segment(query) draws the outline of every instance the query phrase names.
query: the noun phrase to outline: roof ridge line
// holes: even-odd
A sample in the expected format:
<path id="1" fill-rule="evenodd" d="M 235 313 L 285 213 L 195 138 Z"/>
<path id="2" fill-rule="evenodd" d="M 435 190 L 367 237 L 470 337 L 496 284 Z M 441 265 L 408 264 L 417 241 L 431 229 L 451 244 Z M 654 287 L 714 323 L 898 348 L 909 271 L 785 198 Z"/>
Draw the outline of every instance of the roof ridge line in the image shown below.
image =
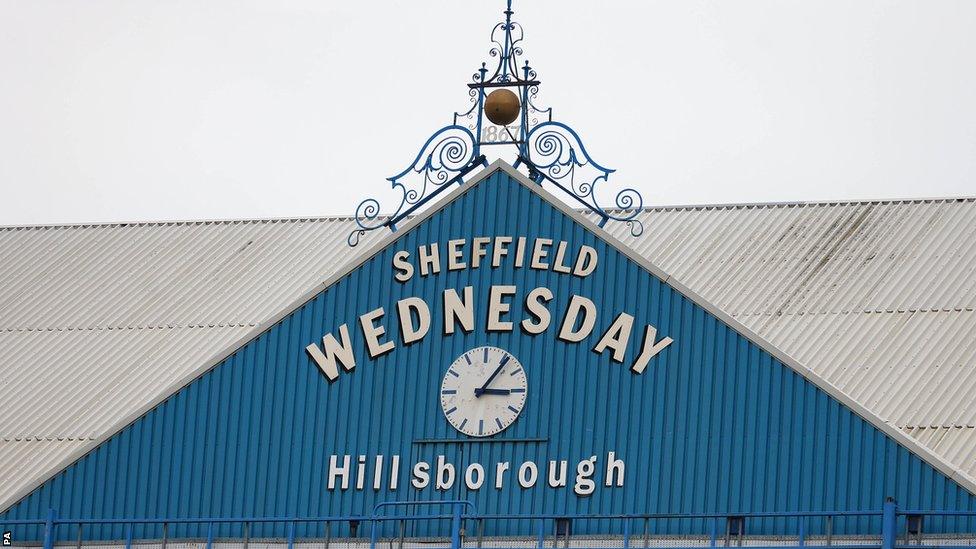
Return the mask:
<path id="1" fill-rule="evenodd" d="M 356 217 L 349 215 L 330 215 L 316 216 L 303 216 L 194 219 L 184 219 L 128 221 L 80 222 L 74 223 L 53 223 L 29 225 L 0 225 L 0 231 L 63 229 L 106 228 L 136 226 L 167 226 L 251 224 L 344 221 L 354 221 Z M 648 206 L 641 208 L 642 211 L 737 209 L 788 207 L 860 205 L 867 204 L 933 203 L 976 202 L 976 195 L 971 196 L 959 196 L 904 198 L 855 199 L 796 201 L 743 202 L 703 204 L 679 204 Z M 593 212 L 591 209 L 576 209 L 585 215 Z M 630 211 L 613 207 L 609 212 Z M 380 219 L 391 214 L 379 214 Z"/>
<path id="2" fill-rule="evenodd" d="M 14 327 L 0 328 L 0 332 L 13 333 L 40 332 L 76 332 L 106 331 L 151 330 L 186 329 L 213 328 L 238 327 L 254 327 L 259 323 L 253 322 L 176 323 L 154 324 L 120 325 L 88 326 L 68 326 L 32 327 Z"/>
<path id="3" fill-rule="evenodd" d="M 682 204 L 651 206 L 642 208 L 643 211 L 714 209 L 735 209 L 814 206 L 833 206 L 879 204 L 937 203 L 951 203 L 972 202 L 976 201 L 976 195 L 971 196 L 956 196 L 905 198 L 848 199 L 827 200 L 751 202 L 739 202 L 704 204 Z M 620 208 L 612 208 L 607 211 L 615 212 L 628 210 Z M 588 214 L 591 209 L 580 210 Z"/>
<path id="4" fill-rule="evenodd" d="M 65 229 L 105 228 L 136 226 L 157 226 L 222 225 L 310 222 L 345 221 L 355 220 L 350 216 L 330 215 L 328 216 L 298 216 L 290 217 L 205 219 L 171 220 L 139 221 L 117 221 L 39 224 L 35 225 L 0 225 L 0 231 L 31 230 Z"/>
<path id="5" fill-rule="evenodd" d="M 84 435 L 29 435 L 25 436 L 17 435 L 6 435 L 0 436 L 0 443 L 38 442 L 51 442 L 72 441 L 83 442 L 95 440 L 96 436 L 83 434 Z"/>

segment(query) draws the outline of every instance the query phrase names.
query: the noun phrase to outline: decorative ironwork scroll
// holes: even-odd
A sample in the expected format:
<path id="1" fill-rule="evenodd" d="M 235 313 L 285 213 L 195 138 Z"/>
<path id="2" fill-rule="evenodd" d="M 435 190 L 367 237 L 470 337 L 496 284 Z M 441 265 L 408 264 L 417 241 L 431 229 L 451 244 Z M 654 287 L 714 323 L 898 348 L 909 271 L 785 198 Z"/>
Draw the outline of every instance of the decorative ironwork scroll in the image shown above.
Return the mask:
<path id="1" fill-rule="evenodd" d="M 644 203 L 640 195 L 634 188 L 626 188 L 616 193 L 612 206 L 605 206 L 596 192 L 614 170 L 605 168 L 591 159 L 577 133 L 565 123 L 553 121 L 551 108 L 539 108 L 536 103 L 540 83 L 535 70 L 522 58 L 524 31 L 521 25 L 513 20 L 512 0 L 506 0 L 504 19 L 493 27 L 490 36 L 491 46 L 487 54 L 496 61 L 490 69 L 486 62 L 473 74 L 468 93 L 472 106 L 464 113 L 455 112 L 453 123 L 435 132 L 426 142 L 412 163 L 400 173 L 387 179 L 400 193 L 400 203 L 391 214 L 380 215 L 381 205 L 377 199 L 369 198 L 360 203 L 356 210 L 356 227 L 347 238 L 349 246 L 356 246 L 365 232 L 385 227 L 396 232 L 397 224 L 455 183 L 462 184 L 466 175 L 479 166 L 488 165 L 481 147 L 498 146 L 515 146 L 518 151 L 514 166 L 526 165 L 530 178 L 540 185 L 548 183 L 566 193 L 599 217 L 601 228 L 610 220 L 627 222 L 632 235 L 639 236 L 644 229 L 637 216 Z M 515 94 L 506 92 L 510 117 L 501 117 L 486 113 L 496 89 L 508 89 Z"/>
<path id="2" fill-rule="evenodd" d="M 567 125 L 559 122 L 545 122 L 532 129 L 527 138 L 528 158 L 520 157 L 520 161 L 530 167 L 530 176 L 537 182 L 547 181 L 570 195 L 602 219 L 599 224 L 602 228 L 609 220 L 628 222 L 632 236 L 640 236 L 643 232 L 643 225 L 636 217 L 643 206 L 643 199 L 636 189 L 626 188 L 616 193 L 613 208 L 602 205 L 596 191 L 599 184 L 606 181 L 615 170 L 603 167 L 591 158 L 577 133 Z"/>
<path id="3" fill-rule="evenodd" d="M 349 246 L 356 246 L 361 236 L 367 232 L 386 226 L 395 232 L 397 223 L 452 184 L 459 181 L 477 165 L 487 165 L 483 156 L 475 157 L 476 145 L 474 135 L 466 128 L 459 125 L 451 125 L 438 130 L 429 138 L 410 165 L 398 174 L 388 178 L 393 188 L 401 192 L 401 202 L 392 214 L 380 216 L 380 201 L 368 197 L 357 206 L 355 218 L 358 228 L 352 231 L 347 238 Z"/>

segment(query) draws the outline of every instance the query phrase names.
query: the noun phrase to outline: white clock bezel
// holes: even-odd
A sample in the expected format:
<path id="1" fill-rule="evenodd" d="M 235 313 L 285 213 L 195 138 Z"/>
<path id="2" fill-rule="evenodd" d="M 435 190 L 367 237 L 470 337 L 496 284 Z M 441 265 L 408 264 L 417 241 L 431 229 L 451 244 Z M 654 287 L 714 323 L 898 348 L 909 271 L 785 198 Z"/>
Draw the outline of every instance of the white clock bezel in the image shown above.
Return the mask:
<path id="1" fill-rule="evenodd" d="M 444 374 L 439 393 L 442 413 L 450 425 L 459 432 L 470 437 L 483 438 L 499 434 L 515 423 L 524 409 L 527 395 L 527 377 L 524 367 L 514 355 L 500 348 L 486 345 L 470 349 L 455 359 Z M 500 394 L 495 391 L 511 391 L 506 394 Z"/>

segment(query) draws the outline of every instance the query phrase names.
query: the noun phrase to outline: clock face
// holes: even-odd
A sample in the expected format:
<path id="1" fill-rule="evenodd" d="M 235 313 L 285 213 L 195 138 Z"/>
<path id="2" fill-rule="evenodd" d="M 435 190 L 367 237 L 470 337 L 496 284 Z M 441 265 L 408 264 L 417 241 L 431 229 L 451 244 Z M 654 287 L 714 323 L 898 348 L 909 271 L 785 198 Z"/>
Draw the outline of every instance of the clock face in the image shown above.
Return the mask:
<path id="1" fill-rule="evenodd" d="M 446 418 L 458 431 L 473 437 L 487 437 L 501 432 L 514 422 L 525 404 L 527 383 L 525 371 L 517 359 L 506 351 L 495 347 L 486 346 L 472 349 L 457 358 L 445 373 L 441 388 L 441 405 Z"/>

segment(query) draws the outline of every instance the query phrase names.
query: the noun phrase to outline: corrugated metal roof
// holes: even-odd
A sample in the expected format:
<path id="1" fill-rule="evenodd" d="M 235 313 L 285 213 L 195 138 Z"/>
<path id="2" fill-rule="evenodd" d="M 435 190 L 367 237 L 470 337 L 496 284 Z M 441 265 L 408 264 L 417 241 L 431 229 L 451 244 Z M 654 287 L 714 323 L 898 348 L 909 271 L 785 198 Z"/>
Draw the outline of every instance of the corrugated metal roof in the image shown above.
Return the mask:
<path id="1" fill-rule="evenodd" d="M 359 248 L 349 249 L 344 240 L 354 224 L 346 218 L 0 228 L 0 265 L 4 265 L 0 295 L 0 509 L 11 495 L 45 477 L 88 440 L 101 436 L 179 381 L 357 255 L 381 235 L 371 233 Z M 608 229 L 666 272 L 776 345 L 877 414 L 950 461 L 971 478 L 976 478 L 976 408 L 969 397 L 976 385 L 976 199 L 650 208 L 641 214 L 646 231 L 634 239 L 623 224 L 608 224 Z"/>
<path id="2" fill-rule="evenodd" d="M 625 237 L 624 226 L 610 229 L 660 267 L 888 421 L 897 425 L 972 426 L 976 421 L 976 405 L 971 397 L 976 379 L 976 200 L 944 200 L 826 204 L 765 207 L 666 209 L 649 214 L 647 232 L 640 238 Z M 970 474 L 976 472 L 976 461 L 965 465 Z"/>
<path id="3" fill-rule="evenodd" d="M 931 449 L 952 462 L 962 463 L 968 460 L 973 460 L 975 456 L 973 450 L 976 446 L 976 429 L 971 426 L 952 426 L 944 427 L 940 426 L 926 427 L 906 427 L 902 429 L 927 447 Z"/>

